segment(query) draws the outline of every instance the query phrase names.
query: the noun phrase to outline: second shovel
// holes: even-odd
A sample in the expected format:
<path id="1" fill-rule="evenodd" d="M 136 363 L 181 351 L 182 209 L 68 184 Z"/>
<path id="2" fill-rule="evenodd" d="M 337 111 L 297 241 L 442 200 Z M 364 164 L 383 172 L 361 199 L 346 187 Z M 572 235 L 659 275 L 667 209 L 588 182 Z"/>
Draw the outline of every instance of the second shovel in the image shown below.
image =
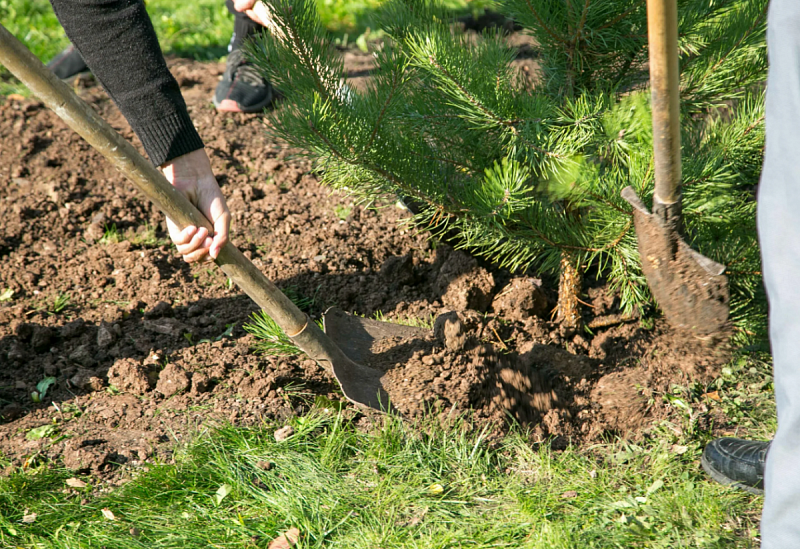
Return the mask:
<path id="1" fill-rule="evenodd" d="M 648 0 L 647 5 L 655 171 L 655 188 L 651 213 L 629 185 L 621 194 L 634 208 L 634 221 L 643 271 L 652 293 L 670 324 L 702 337 L 723 332 L 728 325 L 729 303 L 728 281 L 724 274 L 725 266 L 710 259 L 693 250 L 683 239 L 680 183 L 681 177 L 680 98 L 679 86 L 677 0 Z"/>

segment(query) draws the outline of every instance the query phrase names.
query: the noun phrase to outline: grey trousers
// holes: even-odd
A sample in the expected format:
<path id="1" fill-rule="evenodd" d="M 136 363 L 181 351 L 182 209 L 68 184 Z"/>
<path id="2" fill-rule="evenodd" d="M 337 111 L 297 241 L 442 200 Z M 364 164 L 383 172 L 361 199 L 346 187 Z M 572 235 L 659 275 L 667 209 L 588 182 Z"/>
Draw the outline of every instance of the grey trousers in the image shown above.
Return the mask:
<path id="1" fill-rule="evenodd" d="M 778 430 L 768 453 L 765 477 L 765 498 L 761 527 L 763 549 L 800 549 L 800 0 L 772 0 L 769 10 L 767 38 L 770 64 L 766 100 L 766 151 L 758 198 L 758 227 L 762 255 L 764 279 L 770 305 L 770 336 L 774 365 L 774 380 L 778 419 Z"/>

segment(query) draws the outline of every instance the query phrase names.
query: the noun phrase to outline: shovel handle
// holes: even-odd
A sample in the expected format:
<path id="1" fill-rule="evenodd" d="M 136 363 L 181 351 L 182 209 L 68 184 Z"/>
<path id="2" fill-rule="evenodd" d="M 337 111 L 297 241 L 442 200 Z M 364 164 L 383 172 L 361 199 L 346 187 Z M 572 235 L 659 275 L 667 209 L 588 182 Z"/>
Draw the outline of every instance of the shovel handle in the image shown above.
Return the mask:
<path id="1" fill-rule="evenodd" d="M 653 133 L 655 164 L 655 190 L 653 212 L 666 221 L 679 222 L 680 217 L 681 145 L 680 122 L 680 81 L 678 51 L 678 23 L 677 0 L 647 0 L 648 32 Z"/>
<path id="2" fill-rule="evenodd" d="M 168 217 L 182 229 L 190 225 L 205 227 L 213 233 L 212 225 L 185 196 L 174 188 L 159 170 L 141 156 L 136 149 L 121 136 L 52 72 L 5 28 L 0 24 L 0 62 L 76 132 L 104 156 Z M 291 337 L 303 332 L 309 322 L 307 317 L 229 241 L 221 250 L 216 261 L 217 265 Z"/>

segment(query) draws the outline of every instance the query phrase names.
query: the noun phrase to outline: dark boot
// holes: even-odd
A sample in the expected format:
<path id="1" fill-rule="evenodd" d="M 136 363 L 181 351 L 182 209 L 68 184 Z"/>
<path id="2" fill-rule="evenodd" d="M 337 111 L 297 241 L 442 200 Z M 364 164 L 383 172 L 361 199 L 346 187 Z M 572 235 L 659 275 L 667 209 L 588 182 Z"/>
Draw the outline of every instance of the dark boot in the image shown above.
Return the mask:
<path id="1" fill-rule="evenodd" d="M 717 482 L 739 488 L 754 494 L 763 494 L 763 481 L 766 458 L 770 442 L 761 441 L 751 441 L 733 438 L 723 438 L 714 440 L 706 446 L 701 459 L 702 468 Z"/>
<path id="2" fill-rule="evenodd" d="M 80 75 L 89 74 L 89 69 L 79 51 L 71 44 L 54 57 L 47 65 L 54 73 L 59 78 L 63 80 L 68 81 Z"/>

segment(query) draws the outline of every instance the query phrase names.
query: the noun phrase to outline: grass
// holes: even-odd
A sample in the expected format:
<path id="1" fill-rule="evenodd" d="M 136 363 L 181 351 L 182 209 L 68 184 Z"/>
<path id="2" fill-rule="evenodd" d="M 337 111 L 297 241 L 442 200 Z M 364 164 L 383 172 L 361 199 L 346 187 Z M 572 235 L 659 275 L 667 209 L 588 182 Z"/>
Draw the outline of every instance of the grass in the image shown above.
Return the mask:
<path id="1" fill-rule="evenodd" d="M 291 420 L 296 434 L 279 444 L 271 435 L 278 424 L 249 429 L 224 427 L 200 437 L 176 455 L 176 464 L 155 465 L 119 490 L 67 489 L 68 472 L 44 466 L 0 480 L 0 542 L 3 546 L 64 548 L 219 547 L 264 547 L 281 532 L 296 526 L 302 535 L 298 548 L 513 548 L 754 547 L 759 498 L 711 484 L 696 467 L 701 445 L 688 440 L 686 452 L 677 455 L 668 441 L 658 440 L 639 445 L 620 443 L 555 453 L 546 445 L 532 447 L 517 433 L 491 445 L 466 422 L 447 428 L 430 425 L 412 426 L 393 419 L 366 434 L 333 411 L 317 408 L 309 415 Z M 22 523 L 23 516 L 37 515 L 31 524 Z M 102 510 L 110 511 L 115 520 L 107 519 Z"/>

